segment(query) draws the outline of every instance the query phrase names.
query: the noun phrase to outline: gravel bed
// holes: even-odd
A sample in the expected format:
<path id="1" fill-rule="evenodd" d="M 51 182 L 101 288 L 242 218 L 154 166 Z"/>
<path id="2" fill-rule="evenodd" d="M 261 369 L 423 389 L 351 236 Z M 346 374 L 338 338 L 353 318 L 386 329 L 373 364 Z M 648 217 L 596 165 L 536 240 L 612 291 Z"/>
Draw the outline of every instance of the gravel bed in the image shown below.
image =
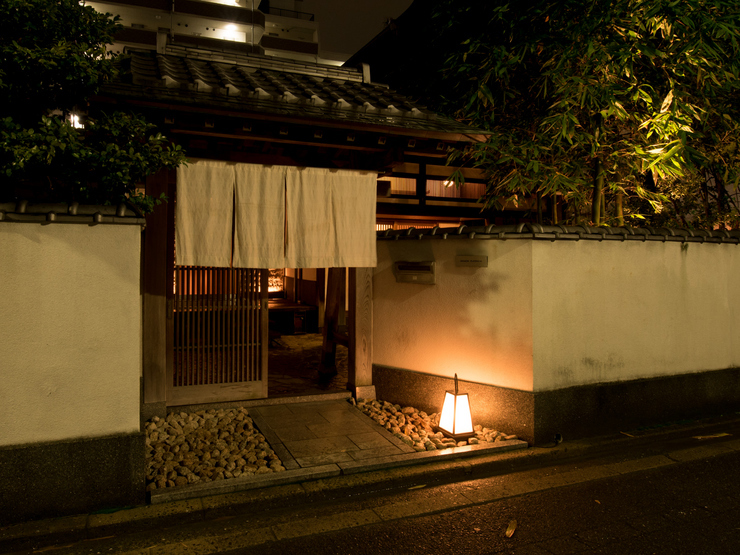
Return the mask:
<path id="1" fill-rule="evenodd" d="M 246 409 L 242 407 L 237 409 L 171 413 L 164 420 L 154 416 L 146 425 L 147 491 L 151 490 L 273 472 L 285 471 L 280 460 L 256 428 Z"/>
<path id="2" fill-rule="evenodd" d="M 475 436 L 471 437 L 465 441 L 458 442 L 451 438 L 447 437 L 441 432 L 435 432 L 435 427 L 439 424 L 440 413 L 428 414 L 411 406 L 404 407 L 384 401 L 359 399 L 356 403 L 357 408 L 417 451 L 430 451 L 458 446 L 471 445 L 482 443 L 493 443 L 508 440 L 517 439 L 517 436 L 477 425 L 474 426 Z M 355 403 L 354 398 L 350 401 Z"/>

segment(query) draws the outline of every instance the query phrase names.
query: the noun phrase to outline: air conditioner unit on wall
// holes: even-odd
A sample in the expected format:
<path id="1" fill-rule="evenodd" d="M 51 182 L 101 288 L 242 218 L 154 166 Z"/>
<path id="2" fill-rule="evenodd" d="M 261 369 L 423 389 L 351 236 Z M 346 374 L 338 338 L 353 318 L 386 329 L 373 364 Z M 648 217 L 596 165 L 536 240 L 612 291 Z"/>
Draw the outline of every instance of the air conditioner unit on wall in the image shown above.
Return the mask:
<path id="1" fill-rule="evenodd" d="M 402 261 L 394 263 L 393 270 L 397 282 L 402 283 L 431 284 L 436 284 L 435 269 L 435 261 L 414 262 Z"/>

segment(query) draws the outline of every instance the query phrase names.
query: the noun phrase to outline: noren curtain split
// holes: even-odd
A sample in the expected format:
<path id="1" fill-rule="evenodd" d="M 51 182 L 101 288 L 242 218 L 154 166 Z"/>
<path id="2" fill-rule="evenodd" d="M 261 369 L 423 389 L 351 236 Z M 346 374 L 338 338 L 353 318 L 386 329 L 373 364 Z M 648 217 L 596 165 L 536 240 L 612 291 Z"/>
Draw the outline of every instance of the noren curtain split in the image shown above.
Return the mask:
<path id="1" fill-rule="evenodd" d="M 208 161 L 198 161 L 178 169 L 176 211 L 176 265 L 254 268 L 374 267 L 377 263 L 375 230 L 376 174 L 354 171 L 255 165 Z"/>

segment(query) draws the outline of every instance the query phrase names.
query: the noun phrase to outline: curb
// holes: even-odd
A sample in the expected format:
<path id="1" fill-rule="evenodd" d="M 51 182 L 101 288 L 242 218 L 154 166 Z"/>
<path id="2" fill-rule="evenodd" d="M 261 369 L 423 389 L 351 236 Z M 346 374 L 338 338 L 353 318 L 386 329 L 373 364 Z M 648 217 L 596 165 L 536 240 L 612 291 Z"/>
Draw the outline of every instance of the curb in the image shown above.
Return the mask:
<path id="1" fill-rule="evenodd" d="M 496 455 L 515 450 L 528 448 L 528 444 L 520 440 L 511 440 L 488 444 L 471 445 L 434 451 L 418 452 L 382 457 L 368 461 L 358 461 L 329 464 L 305 468 L 296 468 L 275 474 L 268 474 L 176 487 L 151 491 L 149 502 L 153 505 L 207 496 L 228 494 L 251 490 L 374 471 L 379 471 L 430 462 L 460 459 L 482 454 Z"/>

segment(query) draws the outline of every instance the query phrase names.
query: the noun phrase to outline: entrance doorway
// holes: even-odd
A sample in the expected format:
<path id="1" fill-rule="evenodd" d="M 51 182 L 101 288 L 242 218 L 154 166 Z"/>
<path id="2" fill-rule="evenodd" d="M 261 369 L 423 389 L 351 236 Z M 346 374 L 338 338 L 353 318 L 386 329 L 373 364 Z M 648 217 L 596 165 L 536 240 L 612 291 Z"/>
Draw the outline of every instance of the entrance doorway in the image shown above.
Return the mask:
<path id="1" fill-rule="evenodd" d="M 291 269 L 269 270 L 186 266 L 175 266 L 172 311 L 172 373 L 168 382 L 168 405 L 179 405 L 224 402 L 284 396 L 312 395 L 347 390 L 349 353 L 347 344 L 333 344 L 334 364 L 326 364 L 323 326 L 326 292 L 326 271 L 322 269 Z M 335 315 L 333 330 L 346 333 L 345 311 L 346 283 L 342 280 L 339 296 L 335 290 L 331 295 L 334 305 L 341 305 L 340 318 Z"/>
<path id="2" fill-rule="evenodd" d="M 301 269 L 287 269 L 269 270 L 270 282 L 268 366 L 269 370 L 268 393 L 269 397 L 319 394 L 334 391 L 346 391 L 348 381 L 348 350 L 346 346 L 338 346 L 334 365 L 328 367 L 322 363 L 324 344 L 323 328 L 326 292 L 326 270 L 313 268 Z"/>

